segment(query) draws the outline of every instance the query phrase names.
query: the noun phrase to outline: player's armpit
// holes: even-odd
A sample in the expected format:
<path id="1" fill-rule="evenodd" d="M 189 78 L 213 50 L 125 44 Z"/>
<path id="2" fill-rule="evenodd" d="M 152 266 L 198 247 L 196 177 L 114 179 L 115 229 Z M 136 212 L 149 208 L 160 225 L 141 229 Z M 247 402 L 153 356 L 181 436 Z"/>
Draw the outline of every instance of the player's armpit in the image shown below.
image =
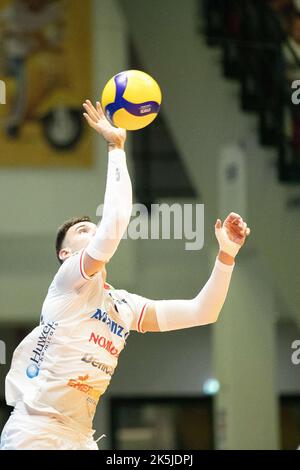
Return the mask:
<path id="1" fill-rule="evenodd" d="M 84 251 L 83 259 L 83 263 L 84 271 L 87 275 L 87 276 L 91 277 L 95 274 L 101 271 L 105 266 L 106 262 L 97 260 L 93 258 L 85 252 Z"/>
<path id="2" fill-rule="evenodd" d="M 148 304 L 141 326 L 141 329 L 146 332 L 158 332 L 160 331 L 159 326 L 157 321 L 157 317 L 156 313 L 155 304 L 156 303 L 152 302 Z"/>

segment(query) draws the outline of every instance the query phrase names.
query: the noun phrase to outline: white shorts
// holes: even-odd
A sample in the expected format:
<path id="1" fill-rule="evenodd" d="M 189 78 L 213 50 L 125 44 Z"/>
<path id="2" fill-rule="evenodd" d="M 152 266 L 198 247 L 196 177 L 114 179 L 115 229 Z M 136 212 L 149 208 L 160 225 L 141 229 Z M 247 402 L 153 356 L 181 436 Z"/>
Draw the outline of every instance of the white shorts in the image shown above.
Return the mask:
<path id="1" fill-rule="evenodd" d="M 14 411 L 3 429 L 1 437 L 0 450 L 99 450 L 97 444 L 92 437 L 93 431 L 88 436 L 71 428 L 62 422 L 58 421 L 56 417 L 41 415 L 33 415 L 26 413 Z"/>

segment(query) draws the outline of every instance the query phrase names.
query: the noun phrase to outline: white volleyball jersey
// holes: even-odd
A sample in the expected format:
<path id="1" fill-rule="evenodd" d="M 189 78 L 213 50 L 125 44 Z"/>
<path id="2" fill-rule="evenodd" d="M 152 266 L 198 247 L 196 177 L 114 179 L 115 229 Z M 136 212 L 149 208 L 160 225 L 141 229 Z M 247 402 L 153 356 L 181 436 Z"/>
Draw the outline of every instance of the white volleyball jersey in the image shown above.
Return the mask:
<path id="1" fill-rule="evenodd" d="M 119 356 L 125 345 L 131 330 L 142 332 L 141 325 L 144 313 L 149 299 L 121 290 L 117 290 L 107 284 L 103 284 L 101 272 L 90 278 L 84 273 L 82 261 L 83 251 L 75 254 L 63 263 L 53 280 L 43 305 L 40 325 L 25 338 L 14 352 L 11 368 L 6 378 L 6 400 L 8 405 L 15 406 L 18 401 L 24 402 L 34 413 L 59 415 L 61 419 L 84 430 L 91 429 L 97 403 L 107 388 L 117 365 Z"/>

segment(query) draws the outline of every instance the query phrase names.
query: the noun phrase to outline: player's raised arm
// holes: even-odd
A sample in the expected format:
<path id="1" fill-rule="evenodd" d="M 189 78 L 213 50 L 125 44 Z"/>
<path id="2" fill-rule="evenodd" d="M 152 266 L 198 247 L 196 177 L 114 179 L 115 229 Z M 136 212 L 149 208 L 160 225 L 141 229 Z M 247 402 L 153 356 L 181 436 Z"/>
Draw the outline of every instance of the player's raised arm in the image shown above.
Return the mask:
<path id="1" fill-rule="evenodd" d="M 238 252 L 245 242 L 246 238 L 251 232 L 247 225 L 238 214 L 231 213 L 222 225 L 221 221 L 218 219 L 215 226 L 215 232 L 219 245 L 220 250 L 214 268 L 210 277 L 206 284 L 196 297 L 190 300 L 160 300 L 150 301 L 142 321 L 140 318 L 140 331 L 151 331 L 155 332 L 176 330 L 213 323 L 217 321 L 219 315 L 226 298 L 235 262 L 235 258 Z"/>
<path id="2" fill-rule="evenodd" d="M 85 250 L 83 260 L 83 265 L 84 271 L 89 277 L 100 271 L 101 271 L 105 263 L 109 261 L 115 252 L 126 229 L 130 220 L 132 209 L 132 187 L 130 178 L 127 167 L 124 146 L 126 139 L 126 130 L 113 127 L 108 121 L 104 115 L 99 102 L 96 109 L 88 99 L 84 104 L 85 111 L 84 115 L 89 125 L 101 135 L 102 135 L 108 144 L 108 169 L 103 214 L 101 222 L 94 236 Z"/>

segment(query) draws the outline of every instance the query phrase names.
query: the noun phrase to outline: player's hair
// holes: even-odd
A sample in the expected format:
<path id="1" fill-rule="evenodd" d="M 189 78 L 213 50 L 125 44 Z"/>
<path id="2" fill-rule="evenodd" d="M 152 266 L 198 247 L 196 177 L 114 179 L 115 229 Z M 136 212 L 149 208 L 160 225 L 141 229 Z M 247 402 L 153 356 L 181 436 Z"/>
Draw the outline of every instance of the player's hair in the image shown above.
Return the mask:
<path id="1" fill-rule="evenodd" d="M 67 233 L 70 228 L 78 223 L 83 222 L 91 222 L 91 220 L 89 216 L 84 216 L 80 217 L 75 217 L 68 220 L 63 223 L 59 228 L 57 232 L 55 245 L 57 258 L 60 264 L 64 263 L 63 262 L 59 257 L 59 253 L 62 247 L 65 237 Z"/>

